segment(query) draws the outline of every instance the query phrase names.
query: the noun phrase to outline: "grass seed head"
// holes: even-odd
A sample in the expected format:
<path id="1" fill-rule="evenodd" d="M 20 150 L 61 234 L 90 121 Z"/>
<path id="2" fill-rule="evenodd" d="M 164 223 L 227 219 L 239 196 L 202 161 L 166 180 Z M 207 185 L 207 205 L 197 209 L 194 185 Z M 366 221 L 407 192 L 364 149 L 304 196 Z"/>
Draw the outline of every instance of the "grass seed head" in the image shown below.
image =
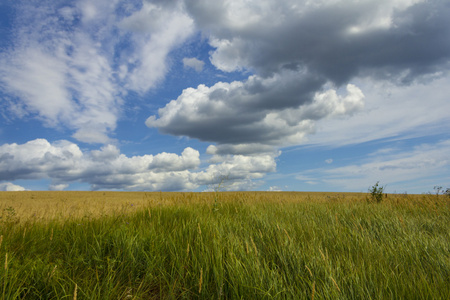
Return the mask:
<path id="1" fill-rule="evenodd" d="M 77 298 L 77 284 L 75 284 L 74 292 L 73 299 L 74 300 L 78 299 Z"/>
<path id="2" fill-rule="evenodd" d="M 305 264 L 305 266 L 309 273 L 312 278 L 313 276 L 311 269 L 307 266 Z"/>
<path id="3" fill-rule="evenodd" d="M 338 291 L 341 292 L 341 291 L 335 280 L 334 281 L 333 277 L 330 276 L 331 279 Z"/>
<path id="4" fill-rule="evenodd" d="M 201 293 L 202 289 L 202 281 L 203 281 L 202 277 L 203 273 L 203 269 L 201 268 L 200 272 L 199 285 L 199 294 Z"/>
<path id="5" fill-rule="evenodd" d="M 324 261 L 326 261 L 326 258 L 323 252 L 319 249 L 319 251 Z"/>

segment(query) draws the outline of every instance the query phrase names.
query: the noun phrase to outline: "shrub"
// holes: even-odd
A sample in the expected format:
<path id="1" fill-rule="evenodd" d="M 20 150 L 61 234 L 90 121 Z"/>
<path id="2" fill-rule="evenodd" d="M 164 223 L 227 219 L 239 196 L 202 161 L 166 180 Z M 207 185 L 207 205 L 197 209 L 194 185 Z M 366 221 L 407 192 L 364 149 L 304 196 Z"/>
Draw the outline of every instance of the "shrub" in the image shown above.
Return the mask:
<path id="1" fill-rule="evenodd" d="M 435 191 L 436 196 L 440 196 L 439 195 L 442 190 L 443 193 L 442 188 L 443 190 L 442 186 L 434 186 L 434 188 L 433 188 Z"/>
<path id="2" fill-rule="evenodd" d="M 371 195 L 371 200 L 376 202 L 379 203 L 381 202 L 383 198 L 383 194 L 385 187 L 383 186 L 379 186 L 379 181 L 377 181 L 376 184 L 369 188 L 369 192 Z"/>

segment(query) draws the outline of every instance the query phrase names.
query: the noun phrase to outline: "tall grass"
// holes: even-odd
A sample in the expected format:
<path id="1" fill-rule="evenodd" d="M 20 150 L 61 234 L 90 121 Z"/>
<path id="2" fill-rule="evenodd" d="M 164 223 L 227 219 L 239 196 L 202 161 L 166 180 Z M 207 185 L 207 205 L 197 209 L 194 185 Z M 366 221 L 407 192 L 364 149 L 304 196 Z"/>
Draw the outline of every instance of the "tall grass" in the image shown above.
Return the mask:
<path id="1" fill-rule="evenodd" d="M 20 222 L 3 218 L 0 224 L 0 263 L 0 294 L 3 299 L 288 299 L 450 299 L 450 204 L 443 199 L 424 196 L 391 196 L 378 204 L 365 201 L 365 195 L 349 194 L 221 193 L 215 203 L 215 194 L 191 194 L 171 194 L 171 201 L 164 201 L 155 194 L 154 201 L 126 213 L 117 212 L 92 218 L 78 217 Z"/>

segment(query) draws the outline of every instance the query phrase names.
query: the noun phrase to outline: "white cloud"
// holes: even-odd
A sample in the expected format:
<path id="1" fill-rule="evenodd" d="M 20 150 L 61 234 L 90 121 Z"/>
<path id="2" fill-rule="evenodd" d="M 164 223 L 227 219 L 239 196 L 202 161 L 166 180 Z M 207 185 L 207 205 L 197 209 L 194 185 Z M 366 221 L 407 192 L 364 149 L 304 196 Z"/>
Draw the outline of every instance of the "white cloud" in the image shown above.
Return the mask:
<path id="1" fill-rule="evenodd" d="M 447 98 L 450 91 L 450 76 L 444 76 L 426 84 L 418 83 L 407 86 L 396 86 L 392 83 L 382 82 L 376 82 L 368 79 L 358 80 L 358 84 L 364 92 L 365 98 L 365 106 L 364 110 L 343 121 L 339 119 L 322 119 L 317 124 L 317 130 L 314 135 L 310 135 L 305 143 L 313 145 L 340 146 L 382 139 L 402 139 L 449 133 L 450 115 L 446 112 L 450 111 L 450 103 Z"/>
<path id="2" fill-rule="evenodd" d="M 445 140 L 434 144 L 424 144 L 416 146 L 409 150 L 388 148 L 387 151 L 380 149 L 369 155 L 363 160 L 353 162 L 345 166 L 324 169 L 306 170 L 296 177 L 299 180 L 306 180 L 318 182 L 329 186 L 333 186 L 348 191 L 367 191 L 367 189 L 378 181 L 383 185 L 387 184 L 389 191 L 393 192 L 400 187 L 409 187 L 408 191 L 413 192 L 423 192 L 437 184 L 445 186 L 450 179 L 447 171 L 450 166 L 450 159 L 448 153 L 450 153 L 450 140 Z"/>
<path id="3" fill-rule="evenodd" d="M 145 2 L 139 11 L 136 6 L 120 15 L 118 7 L 123 4 L 117 1 L 81 1 L 72 6 L 63 7 L 55 11 L 53 1 L 41 1 L 37 3 L 16 3 L 17 10 L 13 44 L 0 52 L 0 89 L 12 96 L 6 104 L 8 108 L 3 110 L 20 118 L 27 114 L 35 115 L 47 126 L 57 128 L 62 126 L 74 131 L 73 137 L 80 141 L 91 143 L 108 143 L 112 141 L 110 137 L 116 128 L 123 106 L 123 96 L 130 90 L 140 93 L 145 93 L 163 79 L 167 71 L 167 57 L 172 50 L 182 44 L 193 32 L 193 22 L 181 8 L 181 4 L 169 7 Z"/>
<path id="4" fill-rule="evenodd" d="M 52 184 L 49 186 L 49 190 L 54 191 L 62 191 L 66 189 L 68 186 L 69 188 L 69 184 Z"/>
<path id="5" fill-rule="evenodd" d="M 187 169 L 194 169 L 200 164 L 199 153 L 198 151 L 189 147 L 184 149 L 180 157 L 176 154 L 163 152 L 164 153 L 157 154 L 149 165 L 149 169 L 153 170 L 176 171 L 181 171 Z"/>
<path id="6" fill-rule="evenodd" d="M 140 93 L 144 93 L 163 79 L 167 72 L 167 65 L 166 58 L 171 50 L 180 45 L 191 35 L 194 33 L 194 22 L 182 9 L 182 4 L 181 2 L 174 6 L 165 7 L 163 4 L 159 6 L 150 2 L 144 2 L 141 10 L 122 20 L 120 24 L 121 28 L 125 29 L 134 33 L 131 38 L 135 51 L 127 60 L 123 65 L 129 71 L 126 79 L 127 87 Z"/>
<path id="7" fill-rule="evenodd" d="M 63 74 L 67 71 L 67 67 L 63 62 L 56 59 L 51 55 L 47 54 L 38 45 L 34 45 L 32 49 L 21 49 L 16 51 L 13 56 L 8 57 L 9 62 L 5 61 L 5 57 L 2 58 L 3 67 L 0 67 L 1 80 L 5 83 L 8 90 L 13 92 L 17 91 L 18 96 L 23 100 L 28 111 L 41 113 L 40 116 L 48 125 L 53 126 L 65 115 L 70 115 L 72 109 L 72 104 L 68 98 L 68 94 L 64 87 L 65 82 Z"/>
<path id="8" fill-rule="evenodd" d="M 200 72 L 202 71 L 204 66 L 204 62 L 195 58 L 183 58 L 183 64 L 185 68 L 191 68 L 198 72 Z"/>
<path id="9" fill-rule="evenodd" d="M 27 190 L 23 187 L 9 182 L 4 182 L 6 183 L 0 183 L 0 191 L 24 191 Z"/>
<path id="10" fill-rule="evenodd" d="M 36 139 L 23 144 L 5 144 L 0 147 L 0 180 L 37 179 L 51 179 L 53 183 L 48 187 L 53 190 L 61 190 L 67 188 L 72 182 L 82 182 L 90 184 L 92 189 L 152 190 L 190 190 L 216 183 L 219 177 L 226 175 L 229 189 L 253 188 L 254 184 L 250 180 L 262 178 L 266 173 L 276 171 L 275 155 L 268 155 L 244 156 L 240 155 L 230 156 L 221 156 L 219 160 L 203 169 L 199 168 L 201 164 L 200 153 L 195 149 L 188 147 L 184 149 L 180 155 L 165 152 L 154 155 L 145 155 L 128 157 L 120 152 L 118 148 L 112 145 L 107 145 L 98 150 L 84 152 L 75 144 L 65 141 L 59 141 L 51 143 L 44 139 Z"/>
<path id="11" fill-rule="evenodd" d="M 270 186 L 268 190 L 269 191 L 274 192 L 283 191 L 282 188 L 281 188 L 277 186 Z"/>

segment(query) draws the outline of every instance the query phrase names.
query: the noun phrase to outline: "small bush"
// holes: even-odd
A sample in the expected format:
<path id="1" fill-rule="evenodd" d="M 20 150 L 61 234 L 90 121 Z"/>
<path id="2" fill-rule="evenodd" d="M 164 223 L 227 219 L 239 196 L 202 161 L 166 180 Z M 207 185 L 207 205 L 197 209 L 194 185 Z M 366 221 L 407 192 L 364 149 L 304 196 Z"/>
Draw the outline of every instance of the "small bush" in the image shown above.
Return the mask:
<path id="1" fill-rule="evenodd" d="M 435 191 L 436 196 L 438 197 L 441 192 L 441 190 L 443 194 L 444 192 L 442 189 L 444 188 L 441 186 L 434 186 L 434 188 L 433 188 Z"/>
<path id="2" fill-rule="evenodd" d="M 371 195 L 371 200 L 374 202 L 380 203 L 383 199 L 383 194 L 385 187 L 381 186 L 379 186 L 379 180 L 377 183 L 370 188 L 369 187 L 369 192 Z"/>

